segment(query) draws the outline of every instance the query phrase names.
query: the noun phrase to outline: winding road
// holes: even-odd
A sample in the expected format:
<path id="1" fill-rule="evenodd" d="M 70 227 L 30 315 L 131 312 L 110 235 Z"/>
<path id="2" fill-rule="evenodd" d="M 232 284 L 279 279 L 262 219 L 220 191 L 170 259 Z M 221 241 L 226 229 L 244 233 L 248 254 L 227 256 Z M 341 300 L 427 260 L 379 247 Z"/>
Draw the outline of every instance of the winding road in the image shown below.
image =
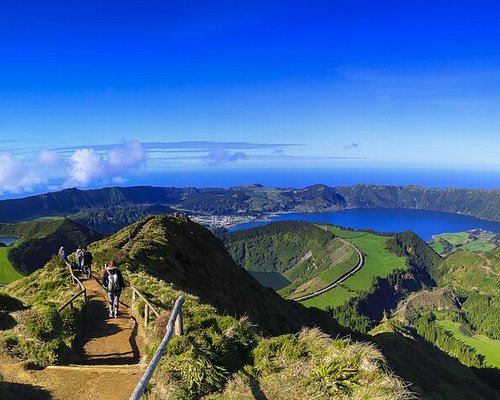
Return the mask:
<path id="1" fill-rule="evenodd" d="M 330 290 L 346 280 L 361 269 L 364 264 L 364 256 L 362 252 L 356 247 L 351 243 L 344 241 L 357 253 L 358 261 L 354 267 L 349 271 L 344 274 L 333 282 L 326 286 L 309 294 L 293 299 L 293 300 L 298 302 L 310 299 L 318 296 Z"/>

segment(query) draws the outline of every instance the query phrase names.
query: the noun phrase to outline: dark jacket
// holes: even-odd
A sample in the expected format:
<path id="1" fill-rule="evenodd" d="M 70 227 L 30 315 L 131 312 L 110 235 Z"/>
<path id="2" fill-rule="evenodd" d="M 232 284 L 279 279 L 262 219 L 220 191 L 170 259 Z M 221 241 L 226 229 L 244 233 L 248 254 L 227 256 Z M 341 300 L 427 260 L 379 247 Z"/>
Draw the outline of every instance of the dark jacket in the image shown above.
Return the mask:
<path id="1" fill-rule="evenodd" d="M 118 268 L 114 268 L 110 270 L 105 270 L 105 271 L 102 278 L 102 283 L 107 292 L 108 291 L 108 287 L 109 277 L 110 274 L 116 273 L 118 278 L 118 282 L 120 287 L 119 291 L 123 290 L 125 287 L 125 283 L 121 272 Z"/>
<path id="2" fill-rule="evenodd" d="M 84 263 L 86 266 L 90 266 L 91 265 L 93 260 L 93 256 L 91 252 L 87 250 L 84 250 L 83 255 L 83 259 Z"/>

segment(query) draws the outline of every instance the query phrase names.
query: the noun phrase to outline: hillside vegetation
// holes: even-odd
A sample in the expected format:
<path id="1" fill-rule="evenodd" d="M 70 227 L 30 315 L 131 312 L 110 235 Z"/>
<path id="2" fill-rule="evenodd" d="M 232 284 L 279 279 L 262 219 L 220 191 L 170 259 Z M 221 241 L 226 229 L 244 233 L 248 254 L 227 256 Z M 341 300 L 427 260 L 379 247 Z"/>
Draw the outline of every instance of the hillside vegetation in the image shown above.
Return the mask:
<path id="1" fill-rule="evenodd" d="M 494 398 L 495 393 L 479 381 L 471 370 L 419 338 L 410 339 L 395 332 L 382 332 L 375 337 L 379 350 L 372 345 L 339 338 L 346 334 L 324 313 L 283 299 L 270 289 L 263 288 L 228 256 L 220 241 L 206 229 L 183 217 L 161 216 L 151 217 L 125 228 L 113 236 L 94 243 L 90 247 L 95 256 L 97 269 L 111 259 L 118 260 L 127 281 L 132 282 L 162 313 L 157 321 L 150 322 L 145 329 L 149 358 L 159 343 L 169 311 L 179 294 L 187 297 L 183 308 L 185 335 L 175 337 L 170 343 L 145 397 L 149 400 L 172 399 L 250 399 L 254 398 L 279 399 L 405 399 L 410 397 L 406 384 L 388 370 L 387 365 L 414 385 L 409 388 L 423 397 L 435 400 L 447 398 L 464 399 Z M 27 329 L 29 319 L 20 318 L 19 311 L 8 310 L 12 323 L 4 332 L 8 350 L 24 359 L 35 360 L 40 365 L 63 361 L 71 347 L 80 308 L 72 315 L 58 317 L 52 310 L 74 291 L 66 270 L 55 258 L 46 267 L 6 287 L 10 300 L 18 296 L 28 307 L 20 313 L 36 311 L 36 321 L 53 321 L 44 325 L 43 333 Z M 23 347 L 24 336 L 36 346 Z M 138 319 L 142 311 L 140 303 L 135 311 Z M 318 327 L 329 336 L 313 327 Z"/>
<path id="2" fill-rule="evenodd" d="M 43 268 L 5 287 L 0 290 L 0 311 L 4 312 L 6 317 L 0 327 L 0 348 L 4 348 L 13 355 L 21 359 L 28 360 L 39 366 L 44 366 L 65 361 L 69 359 L 76 328 L 78 317 L 84 306 L 83 300 L 77 299 L 74 303 L 74 308 L 66 308 L 61 314 L 56 309 L 78 291 L 72 284 L 69 272 L 65 265 L 58 259 L 54 258 Z"/>
<path id="3" fill-rule="evenodd" d="M 498 284 L 500 277 L 500 247 L 486 253 L 478 253 L 466 251 L 458 251 L 446 258 L 436 271 L 435 275 L 440 286 L 453 288 L 461 298 L 462 306 L 458 317 L 452 318 L 452 322 L 457 322 L 464 327 L 463 331 L 485 336 L 496 341 L 500 344 L 500 300 L 500 288 Z"/>
<path id="4" fill-rule="evenodd" d="M 307 309 L 296 303 L 284 300 L 271 290 L 263 288 L 228 256 L 219 240 L 204 228 L 184 218 L 163 216 L 149 218 L 124 229 L 113 236 L 90 245 L 98 266 L 111 259 L 117 260 L 122 266 L 126 279 L 134 283 L 167 318 L 174 301 L 180 294 L 187 297 L 183 308 L 185 333 L 171 341 L 145 398 L 152 399 L 184 399 L 217 398 L 221 399 L 248 398 L 258 386 L 260 395 L 270 399 L 328 398 L 359 399 L 405 399 L 411 397 L 404 383 L 386 370 L 384 358 L 373 346 L 344 339 L 334 339 L 312 327 L 319 326 L 334 335 L 341 332 L 324 313 Z M 20 298 L 29 306 L 23 313 L 34 313 L 33 320 L 13 313 L 18 325 L 4 337 L 9 352 L 42 365 L 63 361 L 71 348 L 74 319 L 59 315 L 56 308 L 62 298 L 70 297 L 71 288 L 66 271 L 55 258 L 44 268 L 6 287 L 7 295 Z M 150 355 L 161 338 L 162 323 L 150 323 L 146 329 Z M 33 343 L 27 348 L 25 342 Z"/>
<path id="5" fill-rule="evenodd" d="M 256 277 L 264 285 L 266 275 L 281 276 L 290 284 L 281 288 L 280 293 L 285 297 L 291 298 L 309 293 L 326 286 L 355 265 L 357 259 L 352 248 L 345 242 L 336 238 L 333 233 L 310 223 L 293 221 L 271 223 L 265 226 L 247 230 L 239 231 L 222 236 L 225 247 L 234 260 L 248 271 L 260 273 Z"/>
<path id="6" fill-rule="evenodd" d="M 498 236 L 491 232 L 476 229 L 465 232 L 449 233 L 445 233 L 433 236 L 430 245 L 436 252 L 443 256 L 445 256 L 458 249 L 463 250 L 468 250 L 476 252 L 483 252 L 495 249 L 498 245 L 496 238 Z"/>
<path id="7" fill-rule="evenodd" d="M 78 245 L 87 245 L 93 241 L 101 239 L 103 236 L 95 231 L 65 218 L 59 218 L 47 220 L 26 222 L 13 224 L 0 224 L 0 230 L 1 234 L 15 236 L 22 238 L 8 248 L 2 248 L 2 252 L 7 252 L 8 262 L 0 264 L 1 271 L 9 271 L 13 268 L 20 273 L 26 275 L 44 266 L 47 261 L 58 252 L 60 246 L 64 246 L 68 254 L 76 249 Z"/>
<path id="8" fill-rule="evenodd" d="M 417 334 L 430 343 L 434 344 L 466 365 L 476 368 L 476 373 L 499 390 L 498 384 L 500 363 L 500 335 L 498 322 L 500 318 L 500 294 L 498 285 L 500 268 L 500 248 L 492 251 L 482 252 L 457 250 L 447 257 L 440 263 L 435 264 L 429 269 L 438 286 L 435 290 L 416 293 L 400 304 L 394 316 L 399 322 L 415 330 Z M 465 236 L 461 239 L 455 236 L 455 240 L 464 240 Z"/>

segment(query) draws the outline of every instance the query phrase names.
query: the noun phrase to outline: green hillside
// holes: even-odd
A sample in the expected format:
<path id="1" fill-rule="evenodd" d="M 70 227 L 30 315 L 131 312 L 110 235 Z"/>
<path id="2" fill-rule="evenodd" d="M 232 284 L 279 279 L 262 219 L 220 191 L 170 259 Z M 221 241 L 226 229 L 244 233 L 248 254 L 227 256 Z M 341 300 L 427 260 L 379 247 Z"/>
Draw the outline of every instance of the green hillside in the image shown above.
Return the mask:
<path id="1" fill-rule="evenodd" d="M 2 246 L 0 249 L 0 283 L 10 283 L 23 276 L 23 275 L 18 272 L 14 267 L 8 257 L 9 253 L 12 248 L 11 246 Z"/>
<path id="2" fill-rule="evenodd" d="M 488 381 L 493 382 L 499 378 L 498 370 L 491 370 L 491 368 L 500 368 L 500 324 L 500 289 L 498 285 L 500 273 L 500 250 L 497 246 L 493 251 L 483 252 L 457 250 L 453 252 L 440 263 L 434 264 L 430 270 L 438 286 L 434 291 L 425 291 L 414 294 L 400 304 L 394 316 L 399 322 L 416 329 L 417 333 L 424 339 L 450 354 L 464 364 L 478 368 L 478 374 L 487 377 Z M 469 239 L 469 233 L 460 235 L 446 235 L 447 239 L 455 245 Z"/>
<path id="3" fill-rule="evenodd" d="M 280 294 L 288 298 L 298 297 L 312 292 L 328 285 L 347 271 L 353 268 L 357 261 L 357 257 L 353 249 L 344 241 L 335 237 L 331 231 L 306 222 L 288 221 L 271 223 L 265 226 L 236 232 L 222 236 L 226 248 L 234 260 L 248 271 L 259 273 L 255 277 L 265 284 L 264 278 L 268 275 L 284 277 L 290 284 L 285 287 L 281 287 Z"/>
<path id="4" fill-rule="evenodd" d="M 311 327 L 320 326 L 335 337 L 340 333 L 333 321 L 324 314 L 283 299 L 271 290 L 263 288 L 230 258 L 219 241 L 209 231 L 187 219 L 164 216 L 148 218 L 90 246 L 98 265 L 115 258 L 122 266 L 126 279 L 132 282 L 161 310 L 170 310 L 175 299 L 182 294 L 186 296 L 183 312 L 185 333 L 171 341 L 148 392 L 148 399 L 214 399 L 250 398 L 255 383 L 266 398 L 277 399 L 277 393 L 295 381 L 292 399 L 306 398 L 313 393 L 316 399 L 326 400 L 338 395 L 349 398 L 392 399 L 407 399 L 410 395 L 404 383 L 385 369 L 383 356 L 373 346 L 344 339 L 334 339 Z M 77 314 L 60 316 L 55 309 L 62 299 L 69 297 L 71 287 L 67 270 L 56 257 L 46 267 L 4 288 L 9 296 L 21 298 L 28 307 L 20 314 L 12 314 L 18 325 L 13 332 L 7 329 L 0 337 L 9 352 L 42 366 L 63 361 L 72 348 L 72 340 L 81 307 L 77 305 Z M 145 328 L 149 348 L 155 348 L 159 340 L 153 323 Z M 36 329 L 33 321 L 44 321 L 42 330 Z"/>
<path id="5" fill-rule="evenodd" d="M 60 246 L 64 246 L 68 254 L 76 249 L 78 245 L 86 245 L 104 236 L 95 231 L 65 218 L 55 218 L 46 220 L 34 221 L 11 224 L 0 224 L 0 233 L 5 236 L 15 236 L 21 238 L 11 246 L 0 248 L 0 282 L 10 282 L 20 276 L 20 274 L 26 275 L 42 267 L 53 255 L 57 254 Z"/>
<path id="6" fill-rule="evenodd" d="M 285 300 L 272 290 L 263 287 L 248 273 L 242 268 L 238 266 L 226 251 L 221 241 L 207 229 L 187 218 L 164 215 L 156 217 L 149 217 L 124 229 L 111 237 L 103 239 L 90 247 L 94 254 L 97 263 L 115 258 L 123 264 L 127 263 L 132 271 L 145 273 L 176 285 L 183 290 L 198 296 L 204 302 L 235 316 L 247 316 L 265 332 L 277 332 L 296 331 L 304 325 L 314 326 L 318 324 L 324 328 L 337 329 L 333 321 L 329 320 L 325 312 L 310 312 L 299 304 Z"/>
<path id="7" fill-rule="evenodd" d="M 450 233 L 445 233 L 433 236 L 430 245 L 436 252 L 442 255 L 448 255 L 453 251 L 458 249 L 463 250 L 467 250 L 477 252 L 484 252 L 493 250 L 497 247 L 496 238 L 497 235 L 491 232 L 474 229 L 466 232 Z"/>
<path id="8" fill-rule="evenodd" d="M 372 288 L 375 278 L 379 277 L 384 278 L 388 276 L 394 271 L 406 269 L 406 258 L 395 254 L 385 248 L 389 237 L 381 236 L 372 233 L 351 231 L 336 227 L 329 227 L 329 230 L 337 236 L 347 240 L 358 248 L 365 256 L 365 263 L 362 269 L 339 286 L 317 297 L 305 301 L 304 305 L 317 307 L 323 309 L 339 306 L 362 293 L 367 292 Z"/>
<path id="9" fill-rule="evenodd" d="M 495 393 L 481 382 L 473 371 L 426 342 L 403 331 L 389 330 L 382 331 L 373 339 L 365 335 L 364 341 L 375 341 L 377 347 L 345 338 L 345 333 L 324 313 L 283 299 L 271 290 L 262 287 L 230 258 L 219 240 L 204 228 L 185 218 L 163 216 L 148 218 L 90 246 L 98 266 L 114 258 L 122 267 L 126 280 L 132 282 L 158 309 L 168 312 L 179 295 L 186 295 L 186 301 L 183 308 L 185 334 L 172 340 L 146 395 L 149 400 L 157 400 L 165 398 L 227 400 L 265 398 L 270 400 L 315 398 L 321 400 L 340 398 L 377 400 L 410 398 L 409 389 L 423 399 L 476 399 L 495 398 Z M 3 299 L 18 306 L 5 309 L 7 324 L 0 327 L 2 346 L 22 359 L 35 361 L 39 366 L 63 361 L 72 350 L 72 339 L 78 324 L 82 304 L 76 304 L 75 312 L 58 316 L 54 309 L 74 292 L 66 269 L 56 257 L 47 266 L 4 288 L 9 297 L 0 294 L 0 310 Z M 160 341 L 153 320 L 144 330 L 150 355 Z M 24 324 L 30 321 L 44 321 L 44 330 L 32 329 L 36 324 Z M 330 337 L 314 328 L 320 326 Z M 20 312 L 23 303 L 29 307 Z M 14 332 L 8 327 L 16 324 Z M 404 377 L 405 383 L 396 376 Z"/>
<path id="10" fill-rule="evenodd" d="M 410 329 L 402 328 L 387 321 L 384 327 L 374 334 L 373 340 L 380 349 L 388 361 L 388 365 L 404 379 L 411 384 L 410 389 L 419 394 L 418 398 L 430 400 L 442 400 L 497 399 L 500 388 L 494 386 L 497 382 L 499 377 L 498 370 L 482 370 L 486 373 L 467 367 L 432 344 L 423 340 Z"/>

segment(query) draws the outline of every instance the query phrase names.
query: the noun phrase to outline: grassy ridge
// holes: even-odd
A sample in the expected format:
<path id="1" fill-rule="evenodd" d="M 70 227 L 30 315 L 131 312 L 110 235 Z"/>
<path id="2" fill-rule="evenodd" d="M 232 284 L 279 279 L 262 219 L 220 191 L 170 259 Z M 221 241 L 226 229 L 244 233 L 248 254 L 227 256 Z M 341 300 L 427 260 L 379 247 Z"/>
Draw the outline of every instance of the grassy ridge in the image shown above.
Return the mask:
<path id="1" fill-rule="evenodd" d="M 15 299 L 20 305 L 16 310 L 14 328 L 10 330 L 0 331 L 0 343 L 12 354 L 24 360 L 29 360 L 40 366 L 44 366 L 67 360 L 69 356 L 75 334 L 76 321 L 85 305 L 81 296 L 73 302 L 74 308 L 67 307 L 60 313 L 56 309 L 79 290 L 72 284 L 68 269 L 58 258 L 54 258 L 43 268 L 2 288 L 0 292 L 0 297 L 7 295 Z"/>

